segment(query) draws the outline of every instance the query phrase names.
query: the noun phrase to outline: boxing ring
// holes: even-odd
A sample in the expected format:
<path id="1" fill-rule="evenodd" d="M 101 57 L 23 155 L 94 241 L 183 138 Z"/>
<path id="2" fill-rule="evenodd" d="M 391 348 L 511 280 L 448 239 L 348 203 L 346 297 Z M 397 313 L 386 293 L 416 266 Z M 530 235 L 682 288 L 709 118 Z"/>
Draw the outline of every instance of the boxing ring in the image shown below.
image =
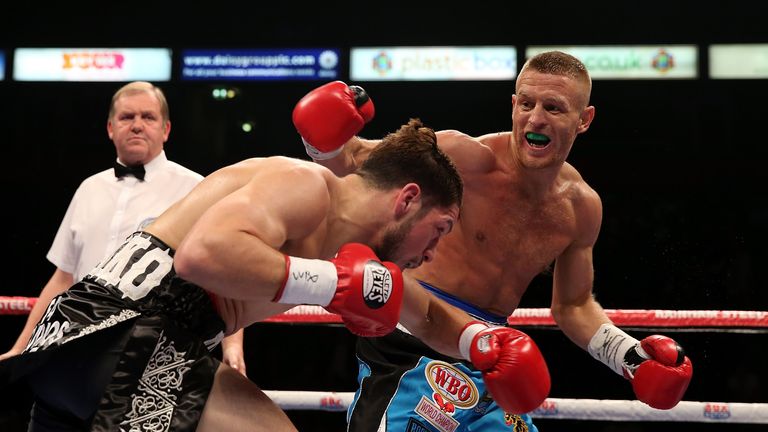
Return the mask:
<path id="1" fill-rule="evenodd" d="M 768 403 L 750 403 L 719 401 L 681 401 L 675 408 L 668 410 L 657 410 L 635 400 L 579 399 L 549 398 L 530 414 L 535 419 L 560 419 L 602 421 L 728 423 L 757 424 L 768 424 Z M 608 315 L 616 325 L 622 327 L 672 329 L 686 328 L 695 331 L 741 332 L 768 333 L 768 311 L 714 310 L 663 310 L 605 309 Z M 266 394 L 285 410 L 346 411 L 353 398 L 353 392 L 292 391 L 265 390 Z M 265 321 L 275 323 L 295 323 L 321 325 L 341 324 L 340 318 L 316 306 L 299 306 Z M 541 327 L 551 327 L 555 325 L 548 308 L 521 308 L 508 318 L 509 324 L 516 327 L 534 326 Z M 26 315 L 34 305 L 36 298 L 0 296 L 0 315 Z"/>

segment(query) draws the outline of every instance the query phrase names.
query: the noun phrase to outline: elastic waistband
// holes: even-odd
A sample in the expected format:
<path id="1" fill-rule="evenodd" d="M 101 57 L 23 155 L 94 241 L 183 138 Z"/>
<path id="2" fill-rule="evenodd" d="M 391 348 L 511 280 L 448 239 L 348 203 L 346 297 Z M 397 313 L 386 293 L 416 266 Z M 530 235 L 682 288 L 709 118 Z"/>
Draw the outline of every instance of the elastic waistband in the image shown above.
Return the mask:
<path id="1" fill-rule="evenodd" d="M 129 239 L 133 237 L 138 236 L 148 239 L 152 243 L 161 249 L 166 250 L 169 255 L 173 256 L 176 251 L 172 248 L 160 238 L 148 232 L 144 231 L 135 231 L 127 238 Z"/>
<path id="2" fill-rule="evenodd" d="M 418 282 L 425 288 L 442 300 L 466 312 L 473 317 L 491 324 L 506 326 L 507 324 L 507 317 L 490 313 L 483 310 L 437 288 L 423 281 Z"/>

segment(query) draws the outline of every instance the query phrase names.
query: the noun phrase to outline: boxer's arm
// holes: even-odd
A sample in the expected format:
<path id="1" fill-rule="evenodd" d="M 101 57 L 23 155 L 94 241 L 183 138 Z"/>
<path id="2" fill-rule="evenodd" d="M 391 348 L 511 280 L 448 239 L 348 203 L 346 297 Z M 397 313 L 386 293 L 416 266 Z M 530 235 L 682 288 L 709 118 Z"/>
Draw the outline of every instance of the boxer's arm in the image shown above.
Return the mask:
<path id="1" fill-rule="evenodd" d="M 204 287 L 219 296 L 236 300 L 257 300 L 270 302 L 284 282 L 285 274 L 285 256 L 279 250 L 287 240 L 307 237 L 326 217 L 330 201 L 327 184 L 319 168 L 309 164 L 302 165 L 285 161 L 273 163 L 265 163 L 262 169 L 256 170 L 251 180 L 244 186 L 220 200 L 206 210 L 192 227 L 177 249 L 174 258 L 174 266 L 180 277 Z M 275 166 L 281 163 L 295 165 L 290 169 L 280 169 Z"/>
<path id="2" fill-rule="evenodd" d="M 441 130 L 436 133 L 437 143 L 440 148 L 454 163 L 461 174 L 483 173 L 496 169 L 497 164 L 496 159 L 496 155 L 491 147 L 502 146 L 509 146 L 509 133 L 503 136 L 499 134 L 491 134 L 476 138 L 456 130 Z"/>
<path id="3" fill-rule="evenodd" d="M 591 338 L 602 324 L 611 322 L 602 307 L 595 299 L 592 292 L 594 278 L 593 265 L 593 248 L 599 233 L 602 214 L 602 206 L 598 195 L 585 184 L 582 190 L 583 197 L 574 203 L 578 234 L 575 239 L 556 260 L 553 281 L 553 292 L 551 309 L 554 320 L 567 337 L 580 347 L 586 350 Z"/>
<path id="4" fill-rule="evenodd" d="M 524 413 L 534 409 L 542 403 L 549 393 L 550 383 L 548 369 L 539 349 L 530 337 L 514 329 L 503 327 L 489 327 L 472 319 L 464 312 L 435 297 L 411 278 L 407 277 L 401 320 L 401 324 L 412 334 L 437 351 L 452 357 L 470 360 L 476 368 L 482 371 L 483 379 L 495 401 L 506 411 L 512 413 Z"/>
<path id="5" fill-rule="evenodd" d="M 576 202 L 577 222 L 580 234 L 557 260 L 555 270 L 552 307 L 553 317 L 565 334 L 578 345 L 585 349 L 595 358 L 629 380 L 639 400 L 656 409 L 669 409 L 677 405 L 684 395 L 692 376 L 692 364 L 680 346 L 670 338 L 654 335 L 639 341 L 614 326 L 592 294 L 593 274 L 592 249 L 599 231 L 602 209 L 599 196 L 586 186 L 583 191 L 588 193 L 583 201 Z"/>
<path id="6" fill-rule="evenodd" d="M 414 279 L 404 274 L 404 290 L 403 305 L 401 310 L 400 323 L 413 335 L 433 349 L 445 355 L 457 358 L 461 357 L 458 345 L 459 336 L 467 324 L 474 320 L 463 311 L 450 305 L 434 296 L 425 289 Z"/>
<path id="7" fill-rule="evenodd" d="M 315 162 L 324 166 L 332 171 L 336 175 L 340 177 L 346 176 L 358 169 L 377 145 L 379 144 L 380 140 L 373 140 L 365 139 L 355 136 L 346 142 L 341 152 L 336 156 L 332 158 L 324 160 L 315 160 Z"/>
<path id="8" fill-rule="evenodd" d="M 601 305 L 595 300 L 592 290 L 593 277 L 592 268 L 592 248 L 576 248 L 572 248 L 558 258 L 555 269 L 551 310 L 554 319 L 559 327 L 568 338 L 583 349 L 586 349 L 592 336 L 602 324 L 611 322 Z"/>

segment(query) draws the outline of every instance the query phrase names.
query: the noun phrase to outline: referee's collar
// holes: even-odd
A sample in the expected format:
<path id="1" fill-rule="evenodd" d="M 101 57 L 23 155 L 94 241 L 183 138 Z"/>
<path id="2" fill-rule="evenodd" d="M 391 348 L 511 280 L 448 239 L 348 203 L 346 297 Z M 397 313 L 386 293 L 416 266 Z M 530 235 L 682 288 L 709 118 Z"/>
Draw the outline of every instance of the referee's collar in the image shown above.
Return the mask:
<path id="1" fill-rule="evenodd" d="M 144 181 L 148 181 L 151 180 L 155 173 L 160 171 L 167 162 L 167 157 L 163 149 L 159 154 L 149 162 L 143 165 L 144 166 L 145 174 Z M 117 161 L 119 163 L 125 165 L 118 158 Z"/>

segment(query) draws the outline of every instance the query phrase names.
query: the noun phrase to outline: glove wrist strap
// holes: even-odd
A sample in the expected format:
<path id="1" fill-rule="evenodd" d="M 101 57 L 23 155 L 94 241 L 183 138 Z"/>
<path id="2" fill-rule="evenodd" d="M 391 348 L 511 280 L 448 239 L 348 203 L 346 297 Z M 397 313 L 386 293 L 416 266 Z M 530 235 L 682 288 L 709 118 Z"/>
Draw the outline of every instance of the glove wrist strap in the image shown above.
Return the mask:
<path id="1" fill-rule="evenodd" d="M 341 153 L 344 147 L 343 145 L 336 149 L 329 152 L 323 152 L 313 146 L 309 143 L 302 137 L 302 141 L 305 147 L 306 153 L 314 160 L 326 160 L 331 159 L 335 157 Z"/>
<path id="2" fill-rule="evenodd" d="M 624 362 L 626 354 L 630 351 L 639 347 L 639 341 L 612 324 L 604 323 L 592 337 L 588 346 L 589 353 L 596 359 L 605 364 L 621 376 L 625 376 L 625 371 Z"/>
<path id="3" fill-rule="evenodd" d="M 308 304 L 326 306 L 330 303 L 334 296 L 336 291 L 338 279 L 336 268 L 333 263 L 323 260 L 299 258 L 286 255 L 286 277 L 282 288 L 278 291 L 273 300 L 274 302 L 286 304 Z"/>
<path id="4" fill-rule="evenodd" d="M 470 360 L 471 345 L 476 335 L 480 332 L 489 328 L 489 326 L 479 321 L 473 321 L 466 324 L 459 337 L 458 346 L 459 351 L 463 359 Z"/>

